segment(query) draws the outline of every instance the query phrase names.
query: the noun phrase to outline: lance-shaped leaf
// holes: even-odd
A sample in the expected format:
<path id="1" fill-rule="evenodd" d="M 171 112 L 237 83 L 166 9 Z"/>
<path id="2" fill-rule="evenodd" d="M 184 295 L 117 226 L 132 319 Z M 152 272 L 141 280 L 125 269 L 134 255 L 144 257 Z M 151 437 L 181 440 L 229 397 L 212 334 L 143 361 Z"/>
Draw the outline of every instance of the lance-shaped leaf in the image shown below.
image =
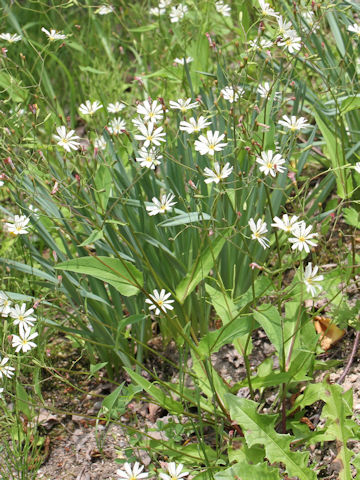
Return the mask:
<path id="1" fill-rule="evenodd" d="M 271 467 L 265 463 L 260 463 L 255 465 L 243 462 L 242 463 L 238 463 L 225 470 L 218 472 L 215 476 L 215 480 L 232 480 L 237 479 L 248 478 L 252 480 L 279 480 L 281 478 L 277 469 Z"/>
<path id="2" fill-rule="evenodd" d="M 98 257 L 89 256 L 72 259 L 57 265 L 56 268 L 81 274 L 89 275 L 105 282 L 111 285 L 119 291 L 123 296 L 131 296 L 139 293 L 139 288 L 143 286 L 143 274 L 134 265 L 124 260 L 100 256 Z"/>
<path id="3" fill-rule="evenodd" d="M 226 396 L 230 410 L 231 419 L 239 424 L 242 429 L 247 443 L 249 447 L 256 445 L 264 445 L 266 456 L 270 463 L 280 463 L 284 465 L 287 473 L 290 477 L 296 477 L 300 480 L 316 480 L 316 474 L 308 465 L 309 454 L 305 452 L 296 452 L 291 450 L 290 445 L 293 438 L 289 435 L 278 434 L 275 430 L 275 424 L 278 419 L 278 415 L 262 415 L 257 413 L 258 404 L 250 400 L 243 398 L 239 398 L 228 393 Z"/>
<path id="4" fill-rule="evenodd" d="M 227 234 L 218 237 L 203 251 L 198 256 L 191 270 L 179 284 L 176 290 L 176 296 L 181 304 L 186 298 L 195 288 L 208 274 L 210 270 L 213 266 L 215 261 L 219 255 L 225 243 L 226 237 L 230 234 L 230 230 Z"/>

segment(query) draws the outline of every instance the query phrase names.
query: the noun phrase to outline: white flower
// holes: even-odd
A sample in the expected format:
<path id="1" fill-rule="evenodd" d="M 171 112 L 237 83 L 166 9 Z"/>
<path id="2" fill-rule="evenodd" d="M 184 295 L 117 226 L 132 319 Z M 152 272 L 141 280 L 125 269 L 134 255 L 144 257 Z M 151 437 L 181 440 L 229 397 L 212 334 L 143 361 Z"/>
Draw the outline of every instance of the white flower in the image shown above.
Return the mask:
<path id="1" fill-rule="evenodd" d="M 17 34 L 3 33 L 1 33 L 0 36 L 0 38 L 10 43 L 14 43 L 20 41 L 22 38 L 22 36 Z"/>
<path id="2" fill-rule="evenodd" d="M 312 32 L 319 30 L 320 26 L 319 24 L 315 24 L 314 12 L 310 11 L 303 11 L 301 15 L 302 20 L 306 22 L 308 24 L 302 29 L 304 30 L 308 30 L 308 29 Z"/>
<path id="3" fill-rule="evenodd" d="M 2 395 L 4 391 L 4 388 L 0 388 L 0 398 L 2 398 Z"/>
<path id="4" fill-rule="evenodd" d="M 146 206 L 147 213 L 151 216 L 165 213 L 166 211 L 170 211 L 172 210 L 172 206 L 176 204 L 178 202 L 172 202 L 172 200 L 176 197 L 171 193 L 167 194 L 163 194 L 160 199 L 160 200 L 155 197 L 152 198 L 153 205 Z"/>
<path id="5" fill-rule="evenodd" d="M 164 480 L 179 480 L 189 475 L 189 472 L 183 472 L 183 464 L 179 464 L 177 467 L 175 462 L 171 462 L 167 465 L 167 469 L 169 474 L 164 473 L 160 473 L 160 477 Z"/>
<path id="6" fill-rule="evenodd" d="M 38 212 L 39 214 L 39 209 L 35 207 L 31 204 L 30 203 L 28 208 L 30 212 L 30 217 L 31 215 L 34 219 L 38 219 L 39 217 Z"/>
<path id="7" fill-rule="evenodd" d="M 259 0 L 259 4 L 261 9 L 261 12 L 262 16 L 272 16 L 277 17 L 278 15 L 278 13 L 274 11 L 274 10 L 268 3 L 263 0 Z"/>
<path id="8" fill-rule="evenodd" d="M 55 29 L 50 29 L 50 31 L 49 31 L 43 27 L 40 30 L 46 34 L 49 40 L 49 41 L 62 40 L 66 39 L 67 35 L 61 33 L 56 31 Z"/>
<path id="9" fill-rule="evenodd" d="M 35 342 L 30 341 L 32 340 L 38 336 L 38 335 L 37 331 L 31 334 L 31 330 L 32 329 L 28 328 L 22 333 L 20 332 L 19 336 L 17 335 L 13 335 L 12 338 L 12 347 L 16 348 L 16 353 L 17 353 L 22 350 L 24 353 L 28 351 L 37 346 Z"/>
<path id="10" fill-rule="evenodd" d="M 265 38 L 260 39 L 260 43 L 258 38 L 257 38 L 254 40 L 249 41 L 249 44 L 252 49 L 257 50 L 269 49 L 270 48 L 273 46 L 273 42 Z"/>
<path id="11" fill-rule="evenodd" d="M 10 307 L 12 302 L 9 299 L 5 292 L 1 291 L 0 292 L 0 313 L 2 317 L 6 318 L 9 314 L 11 309 Z"/>
<path id="12" fill-rule="evenodd" d="M 266 175 L 270 174 L 272 177 L 276 177 L 277 172 L 282 173 L 286 170 L 282 165 L 286 162 L 282 157 L 281 154 L 276 154 L 271 150 L 261 152 L 261 157 L 256 157 L 256 162 L 260 165 L 259 170 Z"/>
<path id="13" fill-rule="evenodd" d="M 137 108 L 137 113 L 143 116 L 144 122 L 151 121 L 155 123 L 156 123 L 157 120 L 162 120 L 163 116 L 163 108 L 161 104 L 160 103 L 159 105 L 157 100 L 153 101 L 145 100 L 143 103 L 138 105 Z"/>
<path id="14" fill-rule="evenodd" d="M 11 223 L 10 221 L 5 223 L 5 228 L 10 234 L 15 235 L 20 235 L 29 234 L 28 230 L 30 227 L 28 224 L 30 220 L 30 217 L 26 217 L 25 215 L 15 215 L 13 220 Z"/>
<path id="15" fill-rule="evenodd" d="M 115 8 L 109 5 L 102 5 L 96 10 L 95 11 L 96 14 L 102 15 L 106 15 L 113 12 Z"/>
<path id="16" fill-rule="evenodd" d="M 263 85 L 259 85 L 257 89 L 257 93 L 259 94 L 261 98 L 267 98 L 271 93 L 272 86 L 269 82 L 265 82 Z M 281 98 L 281 93 L 279 92 L 275 92 L 274 97 L 274 99 L 278 99 Z"/>
<path id="17" fill-rule="evenodd" d="M 172 0 L 160 0 L 159 3 L 159 8 L 166 8 L 170 6 L 172 2 Z"/>
<path id="18" fill-rule="evenodd" d="M 234 167 L 230 167 L 230 163 L 226 163 L 222 169 L 218 162 L 214 162 L 214 171 L 206 167 L 204 170 L 204 175 L 209 178 L 204 179 L 206 184 L 213 182 L 217 184 L 223 179 L 227 178 L 232 172 Z"/>
<path id="19" fill-rule="evenodd" d="M 280 36 L 287 37 L 289 36 L 289 31 L 291 31 L 293 30 L 292 26 L 293 27 L 291 22 L 286 22 L 280 14 L 277 18 L 278 26 L 278 33 Z"/>
<path id="20" fill-rule="evenodd" d="M 234 87 L 230 86 L 227 86 L 221 90 L 221 94 L 222 94 L 224 99 L 232 103 L 238 100 L 239 96 L 244 96 L 242 95 L 246 92 L 243 88 L 238 86 Z"/>
<path id="21" fill-rule="evenodd" d="M 284 231 L 288 233 L 290 233 L 295 226 L 296 225 L 300 223 L 301 222 L 297 222 L 299 216 L 295 216 L 289 217 L 288 214 L 284 214 L 281 220 L 278 216 L 277 218 L 277 216 L 273 218 L 273 222 L 271 226 L 279 229 Z"/>
<path id="22" fill-rule="evenodd" d="M 170 19 L 171 23 L 175 23 L 183 19 L 184 15 L 187 13 L 188 9 L 188 7 L 187 6 L 182 4 L 178 4 L 178 6 L 172 6 L 171 8 L 170 15 Z"/>
<path id="23" fill-rule="evenodd" d="M 92 103 L 90 102 L 92 101 L 88 100 L 84 103 L 86 104 L 81 104 L 78 111 L 84 115 L 90 115 L 92 116 L 95 112 L 104 107 L 99 103 L 101 102 L 96 101 Z"/>
<path id="24" fill-rule="evenodd" d="M 188 64 L 192 62 L 194 60 L 193 57 L 190 56 L 185 58 L 176 58 L 174 59 L 174 63 L 176 63 L 180 65 Z"/>
<path id="25" fill-rule="evenodd" d="M 310 293 L 313 297 L 317 295 L 317 293 L 321 291 L 322 290 L 322 286 L 317 283 L 320 282 L 324 279 L 323 275 L 316 276 L 318 271 L 318 267 L 316 266 L 315 265 L 313 269 L 312 267 L 312 263 L 310 263 L 306 266 L 304 274 L 304 284 L 305 282 L 307 292 Z"/>
<path id="26" fill-rule="evenodd" d="M 185 100 L 179 98 L 177 102 L 173 101 L 169 101 L 169 105 L 171 109 L 177 109 L 184 113 L 188 110 L 195 108 L 199 106 L 198 102 L 191 103 L 191 99 L 189 98 Z"/>
<path id="27" fill-rule="evenodd" d="M 289 238 L 289 242 L 293 244 L 292 247 L 293 250 L 298 249 L 300 252 L 304 249 L 306 253 L 310 252 L 309 244 L 311 246 L 315 246 L 318 244 L 311 239 L 319 235 L 316 233 L 310 233 L 312 229 L 311 225 L 307 227 L 304 221 L 297 224 L 295 224 L 290 233 L 295 237 Z"/>
<path id="28" fill-rule="evenodd" d="M 347 29 L 350 32 L 354 33 L 359 36 L 360 36 L 360 25 L 356 24 L 352 24 L 354 25 L 349 25 Z"/>
<path id="29" fill-rule="evenodd" d="M 9 360 L 9 358 L 5 357 L 1 359 L 0 366 L 0 376 L 1 380 L 5 375 L 7 378 L 11 378 L 14 374 L 15 368 L 10 366 L 6 365 Z"/>
<path id="30" fill-rule="evenodd" d="M 251 218 L 248 223 L 250 228 L 252 232 L 251 238 L 258 241 L 264 249 L 265 249 L 269 247 L 269 240 L 263 235 L 268 232 L 266 223 L 261 219 L 258 220 L 256 224 L 253 218 Z"/>
<path id="31" fill-rule="evenodd" d="M 139 116 L 136 118 L 131 120 L 135 127 L 139 129 L 141 127 L 146 127 L 146 124 L 140 116 Z"/>
<path id="32" fill-rule="evenodd" d="M 231 8 L 228 4 L 224 4 L 223 0 L 220 0 L 215 2 L 215 7 L 218 13 L 222 14 L 223 16 L 227 17 L 231 15 Z"/>
<path id="33" fill-rule="evenodd" d="M 166 312 L 166 310 L 173 310 L 174 307 L 170 304 L 175 300 L 168 300 L 172 293 L 166 293 L 163 288 L 160 292 L 160 294 L 156 288 L 151 295 L 150 293 L 150 298 L 145 299 L 146 303 L 150 304 L 149 310 L 155 310 L 155 315 L 159 315 L 162 312 Z"/>
<path id="34" fill-rule="evenodd" d="M 4 183 L 1 179 L 0 182 L 0 187 L 4 186 Z"/>
<path id="35" fill-rule="evenodd" d="M 102 136 L 95 138 L 94 143 L 94 145 L 95 149 L 100 150 L 105 150 L 107 146 L 107 143 L 104 137 Z"/>
<path id="36" fill-rule="evenodd" d="M 160 159 L 162 159 L 162 157 L 154 147 L 153 147 L 148 150 L 147 148 L 143 147 L 139 150 L 138 154 L 140 155 L 136 159 L 137 162 L 139 162 L 141 167 L 145 167 L 154 170 L 157 166 L 161 164 Z"/>
<path id="37" fill-rule="evenodd" d="M 295 52 L 300 50 L 301 48 L 301 38 L 297 36 L 295 31 L 289 31 L 289 36 L 284 39 L 283 41 L 278 43 L 279 46 L 284 46 L 288 49 L 289 53 L 295 53 Z"/>
<path id="38" fill-rule="evenodd" d="M 120 117 L 116 117 L 110 121 L 110 125 L 108 126 L 108 130 L 111 134 L 116 135 L 123 134 L 126 129 L 126 122 L 122 119 Z"/>
<path id="39" fill-rule="evenodd" d="M 355 166 L 354 167 L 355 171 L 360 174 L 360 162 L 356 162 Z"/>
<path id="40" fill-rule="evenodd" d="M 118 113 L 124 109 L 125 107 L 126 106 L 122 103 L 118 101 L 113 104 L 114 103 L 110 103 L 107 107 L 107 111 L 110 113 Z"/>
<path id="41" fill-rule="evenodd" d="M 14 320 L 13 325 L 19 325 L 20 336 L 27 328 L 33 327 L 36 321 L 36 317 L 31 316 L 34 312 L 33 308 L 26 310 L 26 304 L 23 302 L 21 306 L 16 304 L 10 311 L 10 317 Z"/>
<path id="42" fill-rule="evenodd" d="M 134 466 L 132 468 L 131 464 L 127 463 L 124 463 L 124 470 L 117 470 L 116 474 L 122 479 L 127 480 L 137 480 L 147 478 L 149 474 L 145 472 L 141 473 L 144 469 L 143 465 L 140 466 L 139 462 L 135 462 Z"/>
<path id="43" fill-rule="evenodd" d="M 163 15 L 164 14 L 166 10 L 164 8 L 154 7 L 152 9 L 151 7 L 149 11 L 150 15 L 159 16 Z"/>
<path id="44" fill-rule="evenodd" d="M 291 130 L 292 132 L 299 131 L 310 126 L 310 125 L 303 116 L 298 118 L 295 116 L 288 117 L 287 115 L 284 115 L 281 121 L 280 119 L 278 123 L 283 126 Z"/>
<path id="45" fill-rule="evenodd" d="M 133 137 L 137 140 L 144 141 L 144 145 L 143 146 L 147 148 L 150 144 L 154 144 L 155 146 L 159 146 L 161 142 L 165 142 L 165 134 L 162 127 L 155 128 L 155 124 L 153 122 L 149 122 L 148 125 L 139 125 L 138 129 L 141 132 Z"/>
<path id="46" fill-rule="evenodd" d="M 210 154 L 212 157 L 215 153 L 215 151 L 221 151 L 228 143 L 221 143 L 225 136 L 224 134 L 219 135 L 219 131 L 211 132 L 213 131 L 206 131 L 206 137 L 202 134 L 195 142 L 195 150 L 198 151 L 202 155 Z"/>
<path id="47" fill-rule="evenodd" d="M 57 135 L 54 134 L 53 136 L 57 141 L 58 145 L 63 147 L 68 153 L 72 150 L 70 149 L 76 150 L 80 147 L 80 143 L 76 141 L 76 140 L 80 138 L 79 136 L 75 135 L 74 136 L 75 130 L 70 130 L 67 134 L 65 126 L 56 127 Z"/>
<path id="48" fill-rule="evenodd" d="M 201 116 L 197 119 L 196 119 L 192 116 L 187 123 L 187 121 L 181 121 L 180 124 L 180 130 L 183 131 L 187 132 L 188 134 L 197 133 L 199 132 L 207 126 L 211 124 L 211 122 L 208 122 L 206 118 L 202 116 Z"/>

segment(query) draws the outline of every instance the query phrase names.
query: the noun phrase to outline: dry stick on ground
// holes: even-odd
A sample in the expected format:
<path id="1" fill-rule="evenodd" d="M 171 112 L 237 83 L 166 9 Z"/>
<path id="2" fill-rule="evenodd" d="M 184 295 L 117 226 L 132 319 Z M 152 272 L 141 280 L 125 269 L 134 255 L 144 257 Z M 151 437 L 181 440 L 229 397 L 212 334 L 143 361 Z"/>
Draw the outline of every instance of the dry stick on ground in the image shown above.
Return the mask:
<path id="1" fill-rule="evenodd" d="M 345 368 L 342 374 L 337 381 L 338 384 L 342 384 L 344 380 L 350 369 L 354 359 L 357 352 L 358 347 L 360 338 L 360 331 L 357 331 L 356 334 L 354 341 L 352 350 Z"/>

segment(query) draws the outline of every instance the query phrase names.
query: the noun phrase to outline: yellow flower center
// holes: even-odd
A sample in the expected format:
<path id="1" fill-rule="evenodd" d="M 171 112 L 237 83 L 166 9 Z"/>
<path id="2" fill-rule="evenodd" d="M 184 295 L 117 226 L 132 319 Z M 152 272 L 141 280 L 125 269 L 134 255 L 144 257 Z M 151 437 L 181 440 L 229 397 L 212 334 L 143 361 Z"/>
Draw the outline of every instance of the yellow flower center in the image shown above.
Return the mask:
<path id="1" fill-rule="evenodd" d="M 302 237 L 302 236 L 298 238 L 299 241 L 303 243 L 306 241 L 305 237 Z"/>
<path id="2" fill-rule="evenodd" d="M 208 148 L 211 150 L 214 150 L 215 149 L 215 145 L 214 144 L 210 144 Z"/>
<path id="3" fill-rule="evenodd" d="M 22 315 L 21 314 L 18 318 L 19 321 L 22 322 L 24 321 L 24 316 Z"/>
<path id="4" fill-rule="evenodd" d="M 153 136 L 152 135 L 148 135 L 146 138 L 147 140 L 151 142 L 153 140 Z"/>

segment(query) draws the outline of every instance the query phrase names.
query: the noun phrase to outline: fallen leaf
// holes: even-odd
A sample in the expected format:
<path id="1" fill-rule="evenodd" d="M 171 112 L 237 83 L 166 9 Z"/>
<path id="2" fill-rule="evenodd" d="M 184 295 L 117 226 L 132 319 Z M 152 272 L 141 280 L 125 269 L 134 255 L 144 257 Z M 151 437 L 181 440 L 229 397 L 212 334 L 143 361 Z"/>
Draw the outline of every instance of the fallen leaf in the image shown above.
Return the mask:
<path id="1" fill-rule="evenodd" d="M 314 324 L 316 332 L 320 334 L 320 344 L 324 351 L 326 351 L 337 342 L 344 336 L 346 331 L 343 329 L 338 328 L 335 324 L 331 323 L 331 319 L 326 317 L 320 316 L 315 316 L 314 319 Z"/>

